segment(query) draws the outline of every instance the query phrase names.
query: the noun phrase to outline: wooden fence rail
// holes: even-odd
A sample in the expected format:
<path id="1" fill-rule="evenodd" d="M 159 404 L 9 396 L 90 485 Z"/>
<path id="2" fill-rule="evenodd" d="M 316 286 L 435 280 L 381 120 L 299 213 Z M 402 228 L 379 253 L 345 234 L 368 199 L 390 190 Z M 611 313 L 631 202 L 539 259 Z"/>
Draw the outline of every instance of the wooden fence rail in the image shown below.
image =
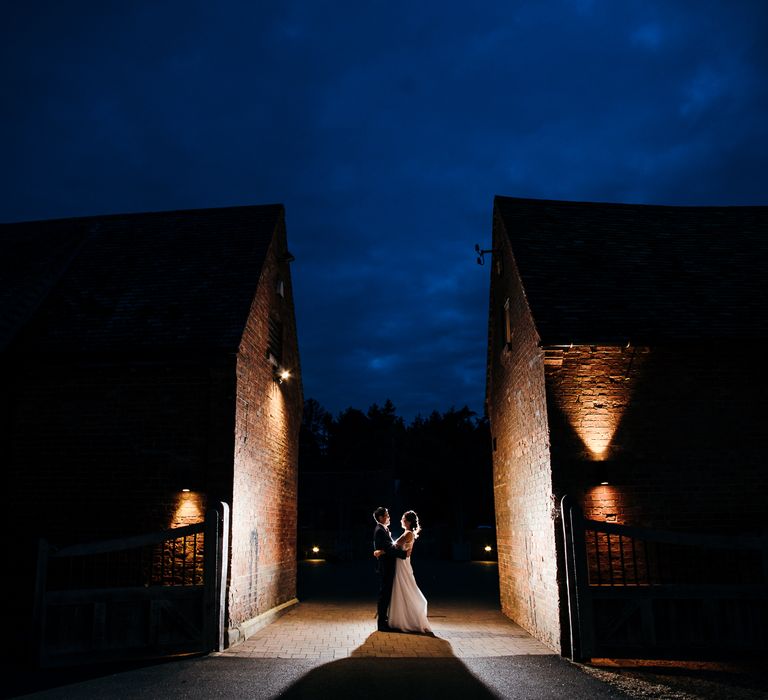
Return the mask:
<path id="1" fill-rule="evenodd" d="M 38 642 L 39 662 L 41 666 L 65 665 L 97 661 L 218 650 L 224 647 L 224 599 L 226 591 L 229 514 L 228 504 L 220 503 L 219 508 L 208 511 L 204 522 L 179 528 L 119 539 L 56 547 L 41 539 L 38 556 L 34 626 Z"/>

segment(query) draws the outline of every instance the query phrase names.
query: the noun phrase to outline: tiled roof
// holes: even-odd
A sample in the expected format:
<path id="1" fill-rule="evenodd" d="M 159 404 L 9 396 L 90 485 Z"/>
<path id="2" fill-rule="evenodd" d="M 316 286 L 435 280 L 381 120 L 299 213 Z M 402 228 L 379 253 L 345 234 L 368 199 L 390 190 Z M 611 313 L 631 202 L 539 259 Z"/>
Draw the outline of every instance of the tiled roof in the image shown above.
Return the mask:
<path id="1" fill-rule="evenodd" d="M 495 219 L 506 230 L 536 326 L 544 344 L 669 341 L 765 338 L 768 334 L 768 309 L 765 279 L 768 257 L 768 206 L 720 207 L 691 207 L 613 204 L 523 199 L 497 196 L 495 200 Z"/>
<path id="2" fill-rule="evenodd" d="M 236 350 L 255 293 L 267 249 L 284 212 L 281 204 L 52 220 L 0 225 L 0 350 L 12 344 L 16 350 L 34 349 L 40 352 L 110 352 L 151 351 L 184 348 L 200 351 Z"/>

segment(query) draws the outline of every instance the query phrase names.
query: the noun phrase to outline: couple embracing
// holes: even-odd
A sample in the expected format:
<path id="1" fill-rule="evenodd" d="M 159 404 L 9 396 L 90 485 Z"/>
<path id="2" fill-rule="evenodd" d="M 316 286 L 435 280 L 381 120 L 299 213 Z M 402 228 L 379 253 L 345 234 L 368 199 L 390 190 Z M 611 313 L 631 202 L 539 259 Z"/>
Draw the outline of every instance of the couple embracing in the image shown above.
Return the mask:
<path id="1" fill-rule="evenodd" d="M 412 509 L 403 514 L 401 522 L 404 532 L 394 541 L 389 530 L 390 518 L 388 510 L 382 506 L 374 511 L 373 516 L 377 523 L 374 532 L 374 555 L 377 559 L 380 578 L 380 589 L 377 614 L 379 631 L 400 631 L 432 633 L 427 618 L 427 601 L 416 584 L 410 560 L 415 540 L 418 536 L 420 528 L 417 514 Z"/>

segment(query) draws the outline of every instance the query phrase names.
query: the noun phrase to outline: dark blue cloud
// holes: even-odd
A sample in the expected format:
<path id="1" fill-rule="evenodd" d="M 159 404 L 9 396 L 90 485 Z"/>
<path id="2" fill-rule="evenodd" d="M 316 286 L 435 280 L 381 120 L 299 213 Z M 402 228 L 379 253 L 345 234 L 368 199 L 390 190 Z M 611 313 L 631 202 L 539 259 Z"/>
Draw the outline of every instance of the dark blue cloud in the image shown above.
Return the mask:
<path id="1" fill-rule="evenodd" d="M 768 204 L 767 45 L 768 7 L 764 2 L 557 0 L 521 3 L 253 3 L 247 2 L 19 3 L 6 10 L 0 38 L 2 168 L 0 178 L 0 220 L 284 201 L 292 250 L 305 390 L 334 411 L 391 398 L 406 415 L 466 404 L 482 412 L 487 314 L 487 269 L 473 265 L 472 245 L 489 242 L 493 194 L 588 200 L 696 204 Z"/>

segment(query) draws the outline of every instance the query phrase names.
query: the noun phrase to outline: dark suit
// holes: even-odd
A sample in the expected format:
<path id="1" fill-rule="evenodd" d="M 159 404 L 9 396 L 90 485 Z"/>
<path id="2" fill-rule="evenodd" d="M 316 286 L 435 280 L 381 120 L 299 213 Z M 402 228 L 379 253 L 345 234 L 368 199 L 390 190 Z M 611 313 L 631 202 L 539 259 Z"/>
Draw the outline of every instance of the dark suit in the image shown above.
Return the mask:
<path id="1" fill-rule="evenodd" d="M 380 629 L 388 625 L 388 608 L 390 603 L 395 572 L 395 564 L 396 558 L 406 559 L 407 555 L 405 551 L 397 548 L 394 543 L 389 532 L 381 523 L 377 523 L 374 532 L 374 548 L 378 550 L 384 550 L 385 553 L 378 558 L 378 565 L 377 569 L 380 576 L 380 589 L 377 609 L 378 625 Z"/>

